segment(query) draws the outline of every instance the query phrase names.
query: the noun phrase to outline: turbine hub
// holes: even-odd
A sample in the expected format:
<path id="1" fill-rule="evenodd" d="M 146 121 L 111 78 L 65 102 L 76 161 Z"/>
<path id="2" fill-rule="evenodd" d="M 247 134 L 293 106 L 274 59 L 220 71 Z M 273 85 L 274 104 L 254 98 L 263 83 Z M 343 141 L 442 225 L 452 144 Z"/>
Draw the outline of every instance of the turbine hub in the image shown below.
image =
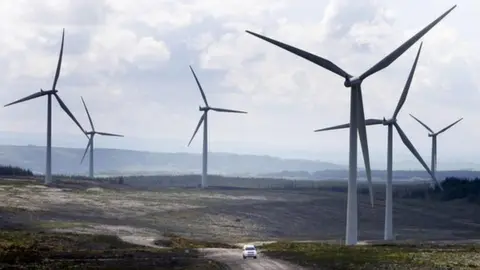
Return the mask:
<path id="1" fill-rule="evenodd" d="M 350 78 L 348 77 L 346 78 L 345 79 L 344 86 L 347 87 L 351 87 L 355 85 L 360 85 L 362 81 L 359 77 L 354 77 Z"/>
<path id="2" fill-rule="evenodd" d="M 209 107 L 205 107 L 199 106 L 199 111 L 208 111 L 210 108 Z"/>
<path id="3" fill-rule="evenodd" d="M 397 122 L 397 120 L 392 118 L 387 120 L 384 118 L 383 117 L 383 122 L 382 124 L 386 126 L 387 125 L 393 124 Z"/>
<path id="4" fill-rule="evenodd" d="M 431 133 L 430 134 L 429 132 L 428 137 L 434 137 L 435 135 Z"/>

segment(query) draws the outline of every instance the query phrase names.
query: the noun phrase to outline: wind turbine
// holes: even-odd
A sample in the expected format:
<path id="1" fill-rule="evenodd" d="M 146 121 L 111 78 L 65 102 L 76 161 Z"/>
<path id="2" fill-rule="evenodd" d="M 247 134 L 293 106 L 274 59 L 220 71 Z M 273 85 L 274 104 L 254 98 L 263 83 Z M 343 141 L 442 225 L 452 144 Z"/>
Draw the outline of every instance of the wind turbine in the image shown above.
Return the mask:
<path id="1" fill-rule="evenodd" d="M 275 40 L 247 30 L 246 32 L 275 45 L 326 69 L 340 76 L 345 79 L 344 86 L 351 89 L 350 94 L 350 113 L 349 168 L 348 192 L 347 207 L 346 236 L 346 245 L 353 245 L 357 243 L 358 217 L 357 192 L 357 129 L 359 135 L 362 148 L 365 165 L 365 169 L 370 186 L 370 193 L 372 197 L 371 176 L 366 129 L 362 95 L 361 90 L 361 85 L 364 80 L 375 73 L 387 67 L 392 63 L 421 38 L 456 7 L 455 5 L 416 34 L 376 64 L 361 75 L 357 77 L 351 75 L 330 61 L 305 51 Z"/>
<path id="2" fill-rule="evenodd" d="M 47 136 L 46 159 L 45 184 L 49 184 L 52 182 L 51 167 L 51 145 L 52 113 L 51 109 L 52 105 L 52 95 L 54 96 L 61 107 L 82 131 L 84 134 L 85 131 L 65 104 L 62 100 L 57 93 L 58 91 L 56 88 L 57 82 L 59 78 L 61 67 L 63 54 L 64 40 L 65 29 L 62 30 L 62 36 L 61 47 L 55 75 L 53 83 L 51 90 L 46 90 L 40 89 L 40 91 L 18 100 L 8 104 L 3 107 L 5 107 L 40 97 L 47 96 Z"/>
<path id="3" fill-rule="evenodd" d="M 411 114 L 409 115 L 416 120 L 418 122 L 430 132 L 428 136 L 432 138 L 432 143 L 431 164 L 431 169 L 433 174 L 432 178 L 436 176 L 437 158 L 437 136 L 452 127 L 463 119 L 464 118 L 461 118 L 446 127 L 442 129 L 436 133 L 430 128 L 425 124 Z"/>
<path id="4" fill-rule="evenodd" d="M 381 124 L 388 127 L 387 162 L 387 177 L 386 188 L 385 217 L 384 240 L 393 240 L 393 189 L 392 185 L 393 157 L 393 126 L 396 129 L 401 139 L 405 145 L 432 177 L 436 184 L 438 184 L 434 175 L 413 145 L 400 127 L 397 122 L 397 116 L 405 102 L 413 78 L 420 54 L 423 42 L 421 43 L 403 91 L 392 117 L 387 120 L 385 118 L 381 119 L 369 119 L 365 120 L 365 125 L 379 125 Z M 341 125 L 315 130 L 315 132 L 348 128 L 350 124 Z"/>
<path id="5" fill-rule="evenodd" d="M 89 139 L 88 143 L 87 145 L 83 156 L 81 162 L 82 164 L 89 148 L 90 149 L 89 166 L 89 177 L 92 178 L 94 177 L 94 137 L 96 134 L 104 136 L 106 136 L 124 137 L 123 135 L 113 134 L 114 133 L 99 132 L 95 130 L 92 120 L 87 107 L 84 101 L 83 97 L 81 97 L 81 99 L 88 117 L 92 130 L 85 133 Z"/>
<path id="6" fill-rule="evenodd" d="M 201 187 L 206 189 L 207 185 L 207 166 L 208 152 L 207 133 L 208 129 L 207 128 L 207 121 L 208 111 L 212 110 L 218 112 L 237 113 L 241 113 L 245 114 L 248 112 L 235 110 L 218 108 L 214 107 L 210 107 L 207 101 L 205 94 L 201 85 L 192 67 L 189 66 L 197 84 L 203 99 L 205 103 L 205 107 L 199 106 L 199 111 L 204 111 L 191 138 L 188 144 L 188 146 L 190 145 L 197 132 L 202 124 L 203 122 L 203 129 L 204 127 L 203 134 L 203 141 L 202 174 L 202 178 Z"/>

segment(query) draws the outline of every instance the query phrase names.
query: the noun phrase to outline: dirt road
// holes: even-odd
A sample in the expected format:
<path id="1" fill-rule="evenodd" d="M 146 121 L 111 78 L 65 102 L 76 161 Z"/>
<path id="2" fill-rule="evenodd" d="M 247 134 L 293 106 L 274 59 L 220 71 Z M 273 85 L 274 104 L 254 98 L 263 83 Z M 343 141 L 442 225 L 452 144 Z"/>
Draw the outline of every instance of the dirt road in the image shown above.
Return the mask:
<path id="1" fill-rule="evenodd" d="M 305 269 L 298 266 L 296 266 L 284 261 L 271 259 L 265 256 L 260 252 L 259 253 L 257 259 L 250 258 L 246 259 L 242 258 L 242 249 L 228 249 L 210 248 L 205 249 L 201 249 L 205 254 L 206 257 L 226 264 L 233 270 L 239 270 L 243 269 L 254 270 L 298 270 Z"/>

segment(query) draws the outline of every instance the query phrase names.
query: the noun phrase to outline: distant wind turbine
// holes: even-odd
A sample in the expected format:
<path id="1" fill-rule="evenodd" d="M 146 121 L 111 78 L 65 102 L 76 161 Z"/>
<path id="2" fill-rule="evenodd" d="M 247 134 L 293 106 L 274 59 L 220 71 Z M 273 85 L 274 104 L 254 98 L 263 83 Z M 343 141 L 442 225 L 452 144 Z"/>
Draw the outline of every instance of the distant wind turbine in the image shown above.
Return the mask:
<path id="1" fill-rule="evenodd" d="M 347 204 L 346 235 L 345 240 L 347 245 L 356 245 L 358 238 L 358 212 L 357 189 L 357 129 L 361 144 L 367 177 L 370 185 L 370 194 L 373 195 L 372 191 L 370 163 L 368 149 L 368 145 L 361 87 L 363 80 L 389 66 L 416 42 L 420 39 L 457 6 L 455 5 L 440 16 L 376 64 L 361 75 L 357 77 L 351 75 L 330 61 L 308 52 L 275 40 L 247 30 L 246 32 L 292 53 L 326 69 L 338 75 L 344 79 L 344 86 L 350 89 L 350 107 L 349 170 Z"/>
<path id="2" fill-rule="evenodd" d="M 437 161 L 437 136 L 452 127 L 463 119 L 464 118 L 461 118 L 449 125 L 442 129 L 436 133 L 430 128 L 425 124 L 411 114 L 409 115 L 413 118 L 418 122 L 430 132 L 428 136 L 432 138 L 432 143 L 431 164 L 431 169 L 433 174 L 432 178 L 436 176 Z"/>
<path id="3" fill-rule="evenodd" d="M 207 165 L 208 153 L 207 122 L 208 111 L 211 110 L 219 112 L 236 113 L 241 113 L 245 114 L 248 112 L 235 110 L 218 108 L 214 107 L 210 107 L 207 101 L 205 94 L 201 85 L 192 67 L 190 65 L 190 69 L 194 77 L 199 89 L 205 104 L 205 107 L 199 106 L 199 111 L 204 111 L 191 138 L 188 144 L 188 146 L 190 145 L 201 125 L 204 124 L 203 129 L 204 127 L 203 142 L 203 146 L 202 169 L 202 178 L 201 187 L 205 189 L 208 185 L 207 178 Z"/>
<path id="4" fill-rule="evenodd" d="M 392 184 L 393 162 L 393 126 L 396 129 L 400 137 L 405 145 L 417 159 L 432 177 L 434 181 L 438 184 L 434 175 L 406 135 L 397 123 L 397 116 L 405 102 L 413 78 L 423 43 L 421 43 L 403 91 L 393 115 L 389 120 L 384 119 L 365 119 L 366 125 L 379 125 L 381 124 L 388 127 L 387 164 L 387 176 L 386 189 L 385 212 L 385 221 L 384 240 L 393 240 L 393 188 Z M 315 130 L 315 132 L 348 128 L 350 124 L 341 125 Z"/>
<path id="5" fill-rule="evenodd" d="M 90 149 L 89 166 L 89 177 L 92 178 L 94 177 L 94 137 L 96 134 L 106 136 L 125 137 L 122 135 L 116 134 L 103 132 L 99 132 L 95 130 L 92 119 L 82 96 L 81 99 L 88 117 L 92 130 L 85 133 L 89 139 L 83 156 L 81 162 L 82 164 L 89 148 Z"/>
<path id="6" fill-rule="evenodd" d="M 49 184 L 52 182 L 51 167 L 51 144 L 52 114 L 51 108 L 52 106 L 52 95 L 54 96 L 61 107 L 80 129 L 84 134 L 85 131 L 65 104 L 57 93 L 58 91 L 56 88 L 57 82 L 59 78 L 61 67 L 63 54 L 65 29 L 62 30 L 62 36 L 61 47 L 55 75 L 53 83 L 51 90 L 46 90 L 40 89 L 40 91 L 26 97 L 13 102 L 6 105 L 4 107 L 19 103 L 40 97 L 47 96 L 47 135 L 46 158 L 45 184 Z"/>

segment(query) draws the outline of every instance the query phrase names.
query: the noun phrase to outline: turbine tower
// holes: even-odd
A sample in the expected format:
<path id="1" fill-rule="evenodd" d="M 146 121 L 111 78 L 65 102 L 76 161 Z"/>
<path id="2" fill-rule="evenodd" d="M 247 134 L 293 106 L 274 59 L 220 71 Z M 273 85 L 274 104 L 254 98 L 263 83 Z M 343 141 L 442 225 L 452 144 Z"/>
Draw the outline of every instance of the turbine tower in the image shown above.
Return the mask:
<path id="1" fill-rule="evenodd" d="M 405 102 L 413 78 L 420 54 L 422 46 L 422 43 L 421 43 L 403 91 L 392 117 L 387 120 L 385 118 L 381 119 L 369 119 L 365 120 L 366 125 L 379 125 L 381 124 L 388 127 L 388 132 L 387 139 L 388 137 L 387 152 L 387 176 L 386 189 L 385 212 L 384 240 L 393 240 L 393 188 L 392 184 L 393 158 L 393 126 L 396 129 L 401 139 L 405 145 L 431 176 L 434 181 L 438 184 L 434 175 L 413 145 L 400 127 L 397 122 L 397 116 Z M 315 130 L 315 132 L 348 128 L 350 124 L 341 125 Z"/>
<path id="2" fill-rule="evenodd" d="M 203 142 L 202 165 L 202 176 L 201 187 L 205 189 L 208 185 L 207 178 L 207 173 L 208 145 L 207 130 L 208 132 L 207 126 L 208 120 L 207 122 L 208 111 L 212 110 L 212 111 L 232 113 L 241 113 L 245 114 L 248 112 L 235 110 L 218 108 L 214 107 L 210 107 L 207 101 L 205 94 L 201 85 L 192 67 L 190 65 L 190 69 L 194 77 L 199 89 L 205 104 L 205 107 L 199 106 L 199 111 L 204 111 L 191 138 L 188 144 L 188 146 L 190 145 L 200 127 L 203 123 Z"/>
<path id="3" fill-rule="evenodd" d="M 61 67 L 63 54 L 64 40 L 65 29 L 63 29 L 62 34 L 61 47 L 59 55 L 56 72 L 51 90 L 46 90 L 40 89 L 40 91 L 18 100 L 8 104 L 3 107 L 5 107 L 40 97 L 47 96 L 47 135 L 46 158 L 45 185 L 52 183 L 51 166 L 51 147 L 52 111 L 51 112 L 52 104 L 52 95 L 54 96 L 61 107 L 80 129 L 84 134 L 85 131 L 65 104 L 57 93 L 58 89 L 56 88 L 57 82 L 59 78 Z"/>
<path id="4" fill-rule="evenodd" d="M 89 148 L 90 149 L 89 166 L 89 177 L 92 178 L 94 177 L 94 137 L 96 134 L 104 136 L 106 136 L 125 137 L 122 135 L 116 134 L 96 131 L 94 127 L 93 122 L 90 115 L 87 107 L 84 101 L 83 97 L 81 97 L 81 99 L 88 117 L 92 130 L 85 133 L 89 139 L 83 156 L 81 162 L 82 164 Z"/>
<path id="5" fill-rule="evenodd" d="M 246 32 L 277 46 L 326 69 L 340 76 L 344 79 L 344 86 L 350 89 L 350 97 L 349 160 L 348 196 L 347 203 L 346 240 L 346 245 L 353 245 L 357 243 L 358 217 L 357 192 L 357 130 L 361 142 L 366 172 L 370 185 L 370 192 L 372 197 L 371 178 L 371 173 L 369 159 L 368 146 L 361 88 L 363 80 L 387 67 L 392 63 L 421 38 L 456 7 L 455 5 L 440 16 L 376 64 L 361 75 L 357 77 L 351 75 L 330 61 L 316 55 L 275 40 L 247 30 Z"/>
<path id="6" fill-rule="evenodd" d="M 437 136 L 452 127 L 463 119 L 464 118 L 461 118 L 444 128 L 436 133 L 430 128 L 425 124 L 411 114 L 409 115 L 413 118 L 418 122 L 430 132 L 428 136 L 432 138 L 432 143 L 431 164 L 431 168 L 433 175 L 432 177 L 436 177 L 437 159 Z"/>

